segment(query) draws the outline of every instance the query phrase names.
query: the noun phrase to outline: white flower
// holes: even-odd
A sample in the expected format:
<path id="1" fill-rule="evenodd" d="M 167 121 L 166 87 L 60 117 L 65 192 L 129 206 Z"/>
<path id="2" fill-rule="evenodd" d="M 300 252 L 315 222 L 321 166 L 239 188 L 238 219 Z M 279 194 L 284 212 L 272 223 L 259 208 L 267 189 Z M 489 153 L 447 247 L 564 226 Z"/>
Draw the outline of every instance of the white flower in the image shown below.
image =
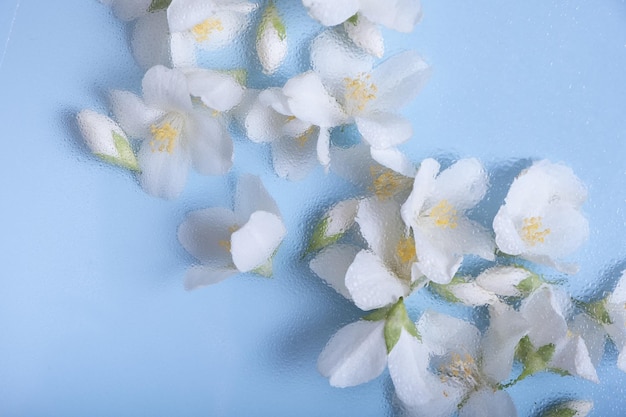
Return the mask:
<path id="1" fill-rule="evenodd" d="M 77 116 L 77 122 L 83 138 L 93 154 L 110 163 L 115 164 L 134 171 L 139 171 L 139 166 L 132 149 L 125 134 L 119 126 L 112 120 L 106 116 L 87 109 L 81 111 Z"/>
<path id="2" fill-rule="evenodd" d="M 135 21 L 131 35 L 131 48 L 135 59 L 142 68 L 147 69 L 155 65 L 170 65 L 169 32 L 166 14 L 167 1 L 149 0 L 101 0 L 101 2 L 110 5 L 118 18 L 127 21 Z"/>
<path id="3" fill-rule="evenodd" d="M 490 379 L 483 371 L 482 366 L 490 360 L 480 350 L 481 335 L 477 328 L 465 321 L 432 311 L 426 311 L 417 323 L 417 329 L 422 338 L 421 343 L 415 343 L 414 353 L 415 357 L 412 363 L 404 362 L 404 366 L 389 366 L 390 374 L 393 380 L 398 397 L 410 412 L 416 415 L 433 417 L 453 415 L 459 405 L 463 405 L 458 415 L 465 416 L 499 415 L 516 416 L 517 412 L 508 393 L 497 389 L 497 382 Z"/>
<path id="4" fill-rule="evenodd" d="M 214 95 L 203 95 L 206 87 L 202 87 L 202 81 L 213 77 L 195 73 L 191 74 L 189 79 L 180 70 L 172 70 L 159 65 L 150 69 L 145 75 L 142 82 L 143 100 L 130 92 L 113 91 L 111 95 L 113 111 L 124 130 L 132 137 L 143 139 L 138 158 L 142 172 L 140 178 L 142 186 L 149 194 L 164 198 L 176 198 L 184 188 L 189 167 L 193 166 L 199 173 L 206 175 L 219 175 L 228 171 L 232 164 L 233 145 L 227 130 L 220 119 L 206 107 L 193 107 L 191 94 L 198 95 L 203 102 L 212 103 L 215 107 L 213 112 L 224 110 L 237 101 L 233 97 L 241 96 L 241 87 L 233 80 L 228 81 L 218 77 L 222 82 L 215 85 Z"/>
<path id="5" fill-rule="evenodd" d="M 569 167 L 543 160 L 535 163 L 516 178 L 510 188 L 504 204 L 494 218 L 493 226 L 496 236 L 496 243 L 501 251 L 508 254 L 522 257 L 532 261 L 552 266 L 563 272 L 573 273 L 577 269 L 575 265 L 562 264 L 557 260 L 572 253 L 587 239 L 589 233 L 588 222 L 579 210 L 587 196 L 586 189 Z"/>
<path id="6" fill-rule="evenodd" d="M 282 63 L 287 53 L 287 42 L 285 25 L 273 1 L 270 1 L 267 5 L 258 28 L 256 43 L 256 47 L 258 56 L 265 74 L 270 75 L 274 73 Z"/>
<path id="7" fill-rule="evenodd" d="M 373 197 L 362 200 L 359 205 L 356 220 L 359 226 L 361 234 L 368 244 L 368 249 L 361 250 L 356 256 L 346 272 L 345 279 L 345 284 L 355 304 L 363 310 L 370 310 L 385 307 L 394 303 L 401 297 L 408 295 L 421 283 L 420 279 L 423 275 L 416 265 L 416 255 L 415 246 L 412 239 L 406 236 L 400 216 L 400 205 L 393 199 L 382 201 Z"/>
<path id="8" fill-rule="evenodd" d="M 355 45 L 359 47 L 369 54 L 381 59 L 384 54 L 384 41 L 380 27 L 363 16 L 357 14 L 345 22 L 343 25 L 345 32 Z"/>
<path id="9" fill-rule="evenodd" d="M 303 0 L 303 4 L 308 10 L 311 16 L 325 26 L 334 26 L 342 23 L 358 13 L 373 22 L 401 32 L 408 32 L 412 31 L 415 25 L 420 19 L 422 14 L 420 0 L 390 0 L 385 2 L 366 0 Z"/>
<path id="10" fill-rule="evenodd" d="M 308 76 L 311 84 L 318 85 L 322 84 L 341 106 L 347 117 L 341 124 L 355 123 L 364 140 L 374 149 L 381 150 L 395 147 L 409 139 L 413 132 L 410 121 L 396 113 L 400 107 L 415 97 L 426 81 L 430 72 L 429 66 L 413 51 L 407 51 L 391 57 L 375 68 L 372 68 L 372 59 L 346 42 L 333 31 L 327 30 L 318 36 L 311 44 L 311 60 L 314 73 Z M 301 106 L 293 111 L 296 117 L 301 118 L 301 112 L 312 114 L 325 110 L 323 106 L 329 101 L 319 100 L 319 106 Z"/>
<path id="11" fill-rule="evenodd" d="M 303 178 L 318 162 L 326 168 L 330 162 L 330 128 L 340 124 L 345 120 L 345 115 L 336 100 L 327 93 L 321 81 L 311 72 L 292 77 L 282 88 L 270 88 L 260 92 L 249 108 L 245 118 L 245 125 L 249 138 L 256 142 L 272 142 L 274 168 L 279 176 L 295 180 Z"/>
<path id="12" fill-rule="evenodd" d="M 171 46 L 172 61 L 175 66 L 193 66 L 195 62 L 195 53 L 196 47 L 210 50 L 220 48 L 229 44 L 246 28 L 249 13 L 255 9 L 256 5 L 244 0 L 173 0 L 167 10 L 167 19 L 171 36 Z"/>
<path id="13" fill-rule="evenodd" d="M 274 254 L 286 234 L 286 230 L 275 202 L 267 192 L 258 178 L 251 175 L 244 175 L 239 180 L 236 197 L 234 211 L 224 208 L 211 208 L 190 212 L 178 229 L 178 238 L 182 246 L 202 263 L 191 267 L 187 272 L 185 283 L 187 290 L 216 283 L 239 272 L 254 272 L 267 276 L 271 275 L 271 262 Z"/>
<path id="14" fill-rule="evenodd" d="M 402 207 L 402 217 L 406 225 L 412 230 L 417 254 L 417 266 L 428 279 L 440 284 L 449 283 L 461 264 L 464 255 L 473 254 L 493 261 L 495 248 L 491 237 L 487 230 L 465 216 L 465 212 L 475 206 L 483 197 L 487 189 L 487 176 L 480 162 L 475 159 L 466 159 L 460 160 L 439 174 L 440 164 L 432 159 L 425 159 L 421 164 L 416 176 L 411 194 Z"/>

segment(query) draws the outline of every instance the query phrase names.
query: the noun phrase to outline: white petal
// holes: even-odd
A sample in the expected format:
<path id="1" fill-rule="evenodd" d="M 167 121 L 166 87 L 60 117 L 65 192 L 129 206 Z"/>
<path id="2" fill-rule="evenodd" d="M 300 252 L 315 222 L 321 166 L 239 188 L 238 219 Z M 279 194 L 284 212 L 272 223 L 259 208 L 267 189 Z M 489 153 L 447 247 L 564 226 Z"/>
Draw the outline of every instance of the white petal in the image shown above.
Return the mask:
<path id="1" fill-rule="evenodd" d="M 325 216 L 328 220 L 325 236 L 332 236 L 343 233 L 354 224 L 359 204 L 359 200 L 354 198 L 345 200 L 338 203 L 329 210 Z"/>
<path id="2" fill-rule="evenodd" d="M 426 310 L 417 322 L 417 328 L 422 337 L 422 343 L 428 347 L 433 354 L 438 355 L 444 355 L 452 351 L 462 351 L 476 358 L 480 339 L 480 333 L 476 327 L 466 321 L 431 310 Z"/>
<path id="3" fill-rule="evenodd" d="M 345 277 L 348 269 L 359 250 L 359 248 L 351 245 L 338 244 L 329 246 L 324 249 L 311 260 L 309 265 L 312 271 L 316 274 L 340 294 L 346 298 L 351 299 L 350 293 L 345 284 Z"/>
<path id="4" fill-rule="evenodd" d="M 288 117 L 278 112 L 264 101 L 262 97 L 268 94 L 272 94 L 271 89 L 262 91 L 251 103 L 245 115 L 244 125 L 249 139 L 255 142 L 272 142 L 282 137 L 284 127 L 289 121 Z M 276 91 L 280 92 L 279 88 L 272 88 Z"/>
<path id="5" fill-rule="evenodd" d="M 358 11 L 359 7 L 359 0 L 346 0 L 342 1 L 330 0 L 303 0 L 302 3 L 308 10 L 311 16 L 325 26 L 334 26 L 344 22 Z"/>
<path id="6" fill-rule="evenodd" d="M 322 375 L 329 378 L 331 386 L 342 387 L 354 386 L 370 381 L 382 373 L 386 366 L 387 354 L 383 331 L 385 324 L 384 320 L 374 322 L 362 320 L 348 325 L 339 330 L 330 340 L 320 355 L 318 361 L 317 368 Z"/>
<path id="7" fill-rule="evenodd" d="M 185 128 L 185 133 L 193 163 L 194 169 L 204 175 L 222 175 L 229 171 L 232 166 L 233 160 L 233 144 L 230 135 L 226 129 L 219 121 L 206 112 L 195 111 L 191 113 Z"/>
<path id="8" fill-rule="evenodd" d="M 243 88 L 232 76 L 215 71 L 200 69 L 193 69 L 195 70 L 185 72 L 189 87 L 189 92 L 194 96 L 199 97 L 206 106 L 217 111 L 221 112 L 229 110 L 238 104 L 243 99 Z"/>
<path id="9" fill-rule="evenodd" d="M 387 262 L 392 261 L 396 256 L 397 245 L 400 239 L 404 237 L 405 228 L 400 220 L 399 211 L 399 205 L 394 199 L 384 200 L 380 200 L 376 197 L 362 199 L 358 207 L 356 221 L 359 226 L 361 234 L 368 244 L 372 251 Z"/>
<path id="10" fill-rule="evenodd" d="M 190 290 L 218 283 L 239 272 L 233 268 L 221 268 L 208 265 L 196 265 L 198 266 L 193 266 L 188 269 L 185 278 L 185 289 Z"/>
<path id="11" fill-rule="evenodd" d="M 144 76 L 142 83 L 142 87 L 144 99 L 147 106 L 165 111 L 187 112 L 191 110 L 192 106 L 191 100 L 186 79 L 183 73 L 175 69 L 169 69 L 161 65 L 157 65 L 149 69 Z"/>
<path id="12" fill-rule="evenodd" d="M 622 274 L 616 286 L 609 296 L 607 297 L 607 301 L 609 304 L 622 305 L 626 302 L 626 269 Z"/>
<path id="13" fill-rule="evenodd" d="M 144 138 L 150 135 L 149 126 L 157 122 L 164 114 L 162 111 L 146 106 L 142 99 L 134 94 L 126 91 L 114 90 L 110 92 L 110 98 L 112 111 L 120 125 L 130 137 L 139 138 Z"/>
<path id="14" fill-rule="evenodd" d="M 518 415 L 514 404 L 510 396 L 506 391 L 498 390 L 494 390 L 490 388 L 485 388 L 472 394 L 459 412 L 459 417 L 473 417 L 500 416 L 515 417 Z"/>
<path id="15" fill-rule="evenodd" d="M 238 37 L 243 30 L 248 27 L 248 15 L 228 10 L 222 10 L 209 17 L 221 23 L 221 30 L 212 31 L 205 40 L 198 41 L 198 39 L 194 39 L 197 46 L 205 50 L 209 50 L 210 51 L 222 48 L 232 44 L 236 37 Z"/>
<path id="16" fill-rule="evenodd" d="M 432 72 L 431 68 L 415 51 L 409 50 L 393 56 L 386 60 L 372 70 L 372 81 L 377 87 L 377 96 L 374 105 L 377 110 L 382 111 L 394 111 L 407 104 L 415 98 L 425 85 L 429 79 Z"/>
<path id="17" fill-rule="evenodd" d="M 287 82 L 283 88 L 283 92 L 288 100 L 288 105 L 290 110 L 294 116 L 301 120 L 317 126 L 330 127 L 336 126 L 344 122 L 345 116 L 335 98 L 330 95 L 326 90 L 318 74 L 310 71 L 292 78 Z"/>
<path id="18" fill-rule="evenodd" d="M 555 291 L 551 286 L 542 286 L 523 301 L 520 311 L 528 322 L 530 326 L 529 336 L 532 343 L 536 348 L 552 343 L 556 342 L 567 334 L 568 327 L 564 317 L 563 309 Z"/>
<path id="19" fill-rule="evenodd" d="M 368 251 L 362 250 L 356 256 L 346 273 L 345 283 L 355 304 L 361 309 L 366 311 L 387 306 L 395 302 L 409 291 L 407 286 L 401 281 L 388 269 L 380 258 L 373 253 Z"/>
<path id="20" fill-rule="evenodd" d="M 176 198 L 184 189 L 189 169 L 191 165 L 191 160 L 189 154 L 180 146 L 176 146 L 172 153 L 157 151 L 153 151 L 149 141 L 145 140 L 142 145 L 138 155 L 138 159 L 141 169 L 140 182 L 143 188 L 147 193 L 156 197 L 168 199 Z"/>
<path id="21" fill-rule="evenodd" d="M 451 166 L 440 173 L 437 177 L 436 184 L 430 199 L 436 203 L 442 200 L 446 200 L 451 205 L 458 211 L 464 211 L 474 207 L 483 199 L 488 187 L 488 180 L 486 172 L 481 163 L 476 158 L 460 159 Z"/>
<path id="22" fill-rule="evenodd" d="M 359 15 L 356 22 L 346 21 L 343 26 L 350 39 L 359 47 L 369 54 L 381 59 L 384 54 L 384 41 L 380 27 L 363 16 Z"/>
<path id="23" fill-rule="evenodd" d="M 257 33 L 256 48 L 258 57 L 265 74 L 271 75 L 279 68 L 287 54 L 288 47 L 286 37 L 284 32 L 281 35 L 274 24 L 276 23 L 282 26 L 284 30 L 284 23 L 274 4 L 270 2 L 265 10 L 261 21 L 259 25 L 259 32 Z"/>
<path id="24" fill-rule="evenodd" d="M 440 383 L 439 379 L 429 372 L 429 357 L 428 352 L 418 340 L 403 328 L 401 332 L 400 338 L 388 356 L 388 366 L 390 375 L 393 382 L 396 394 L 401 401 L 408 406 L 413 407 L 433 401 L 433 397 L 438 394 L 433 392 Z"/>
<path id="25" fill-rule="evenodd" d="M 392 113 L 369 113 L 369 114 L 361 116 L 355 118 L 356 125 L 364 140 L 374 148 L 379 149 L 384 149 L 398 145 L 403 143 L 410 139 L 413 134 L 413 129 L 410 121 L 403 117 Z"/>
<path id="26" fill-rule="evenodd" d="M 524 280 L 530 277 L 533 273 L 524 268 L 512 266 L 497 266 L 486 270 L 476 277 L 476 283 L 485 289 L 498 295 L 514 297 L 522 295 L 517 288 L 517 285 Z"/>
<path id="27" fill-rule="evenodd" d="M 261 211 L 256 211 L 250 216 L 250 220 L 238 230 L 233 233 L 231 237 L 231 250 L 233 262 L 239 271 L 248 272 L 253 270 L 266 263 L 272 256 L 282 241 L 286 233 L 286 229 L 280 218 L 272 213 Z"/>
<path id="28" fill-rule="evenodd" d="M 471 306 L 476 306 L 490 305 L 496 303 L 498 300 L 497 296 L 493 293 L 486 290 L 479 286 L 474 282 L 469 282 L 467 283 L 463 283 L 451 285 L 448 288 L 451 293 L 458 299 L 465 304 Z"/>
<path id="29" fill-rule="evenodd" d="M 402 219 L 407 226 L 415 227 L 417 219 L 428 197 L 433 193 L 435 185 L 435 180 L 440 168 L 440 164 L 435 160 L 431 158 L 427 158 L 422 161 L 416 174 L 411 193 L 404 204 L 402 206 L 401 211 Z"/>
<path id="30" fill-rule="evenodd" d="M 284 137 L 272 142 L 272 156 L 274 169 L 278 176 L 294 181 L 300 180 L 307 176 L 318 164 L 316 152 L 316 141 L 311 139 L 305 140 L 304 143 L 296 139 L 289 137 Z"/>
<path id="31" fill-rule="evenodd" d="M 368 19 L 394 30 L 407 33 L 412 31 L 414 27 L 419 21 L 422 15 L 422 10 L 420 0 L 391 0 L 384 3 L 376 0 L 361 0 L 361 11 Z"/>
<path id="32" fill-rule="evenodd" d="M 146 15 L 151 4 L 152 0 L 110 0 L 100 1 L 104 3 L 112 6 L 115 14 L 120 20 L 130 21 Z"/>
<path id="33" fill-rule="evenodd" d="M 94 111 L 86 109 L 81 111 L 77 116 L 77 122 L 82 135 L 91 152 L 97 155 L 102 155 L 119 158 L 119 153 L 115 145 L 112 134 L 114 132 L 121 137 L 126 139 L 126 135 L 116 123 L 108 117 Z"/>
<path id="34" fill-rule="evenodd" d="M 185 31 L 200 23 L 217 11 L 213 1 L 199 0 L 173 0 L 167 9 L 167 16 L 170 29 L 173 32 L 178 32 Z"/>
<path id="35" fill-rule="evenodd" d="M 573 337 L 568 337 L 566 342 L 559 344 L 550 362 L 550 366 L 567 371 L 571 374 L 577 376 L 587 379 L 593 382 L 600 383 L 594 366 L 591 361 L 590 355 L 583 339 L 578 335 Z"/>
<path id="36" fill-rule="evenodd" d="M 313 41 L 310 48 L 311 54 L 311 64 L 314 71 L 320 75 L 326 85 L 332 87 L 331 94 L 343 84 L 345 78 L 350 77 L 354 78 L 361 74 L 367 74 L 372 70 L 373 58 L 347 41 L 334 31 L 330 30 L 326 30 L 316 37 Z"/>
<path id="37" fill-rule="evenodd" d="M 136 21 L 131 36 L 131 46 L 134 58 L 142 69 L 147 69 L 156 65 L 170 65 L 169 34 L 165 12 L 158 12 L 156 13 L 150 13 Z"/>
<path id="38" fill-rule="evenodd" d="M 178 228 L 178 239 L 182 246 L 191 254 L 203 263 L 211 263 L 223 267 L 231 264 L 231 257 L 229 249 L 232 228 L 236 225 L 234 213 L 230 210 L 220 207 L 216 207 L 190 212 Z"/>
<path id="39" fill-rule="evenodd" d="M 585 314 L 579 314 L 575 316 L 570 324 L 570 331 L 574 334 L 580 335 L 584 340 L 587 347 L 592 364 L 595 366 L 599 365 L 605 350 L 605 345 L 607 332 L 602 325 Z"/>
<path id="40" fill-rule="evenodd" d="M 439 284 L 446 284 L 450 282 L 458 270 L 463 259 L 463 256 L 457 252 L 451 251 L 441 247 L 434 245 L 430 238 L 423 235 L 419 229 L 414 229 L 415 246 L 418 258 L 417 264 L 422 273 L 429 279 Z"/>
<path id="41" fill-rule="evenodd" d="M 414 177 L 416 173 L 416 168 L 406 155 L 404 154 L 396 148 L 377 149 L 371 146 L 371 153 L 372 159 L 384 166 L 407 177 Z"/>
<path id="42" fill-rule="evenodd" d="M 245 174 L 240 176 L 237 187 L 235 202 L 235 212 L 237 221 L 240 225 L 246 223 L 253 213 L 257 211 L 265 211 L 273 214 L 280 218 L 280 212 L 276 203 L 267 191 L 258 177 L 250 174 Z"/>
<path id="43" fill-rule="evenodd" d="M 189 32 L 175 32 L 170 34 L 170 47 L 171 59 L 173 67 L 192 67 L 196 66 L 196 47 L 194 38 Z"/>
<path id="44" fill-rule="evenodd" d="M 316 142 L 316 150 L 317 158 L 321 165 L 325 167 L 327 172 L 330 162 L 330 131 L 324 128 L 320 128 L 318 138 Z"/>

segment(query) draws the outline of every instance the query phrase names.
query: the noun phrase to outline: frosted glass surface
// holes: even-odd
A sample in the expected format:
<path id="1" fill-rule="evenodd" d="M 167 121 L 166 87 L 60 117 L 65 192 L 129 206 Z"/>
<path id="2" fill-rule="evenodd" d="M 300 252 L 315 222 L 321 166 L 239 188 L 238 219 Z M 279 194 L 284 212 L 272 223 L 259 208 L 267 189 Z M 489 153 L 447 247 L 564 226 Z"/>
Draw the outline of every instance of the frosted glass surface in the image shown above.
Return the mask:
<path id="1" fill-rule="evenodd" d="M 144 194 L 133 175 L 95 159 L 83 143 L 73 118 L 84 107 L 107 113 L 109 89 L 139 91 L 143 73 L 135 64 L 128 46 L 128 26 L 114 17 L 109 8 L 94 0 L 23 1 L 0 0 L 0 114 L 4 147 L 0 155 L 0 174 L 3 186 L 0 251 L 4 267 L 0 279 L 0 416 L 32 416 L 395 416 L 393 390 L 387 373 L 367 384 L 347 389 L 333 388 L 316 370 L 317 357 L 334 331 L 362 316 L 360 311 L 317 278 L 300 258 L 315 220 L 332 203 L 356 193 L 350 184 L 318 167 L 302 181 L 290 182 L 275 176 L 268 147 L 235 137 L 235 168 L 225 177 L 204 177 L 193 173 L 181 197 L 171 202 Z M 415 48 L 433 68 L 433 75 L 416 100 L 402 110 L 414 124 L 415 136 L 402 149 L 416 162 L 428 156 L 448 161 L 470 156 L 480 158 L 495 178 L 493 196 L 502 199 L 513 176 L 532 159 L 547 159 L 568 164 L 589 188 L 589 199 L 583 208 L 591 227 L 590 239 L 574 256 L 582 268 L 564 287 L 579 296 L 596 294 L 605 282 L 614 282 L 626 265 L 626 4 L 625 0 L 571 1 L 472 1 L 423 0 L 424 18 L 410 35 L 384 31 L 388 54 Z M 213 206 L 230 207 L 237 176 L 246 171 L 260 176 L 281 209 L 289 233 L 276 257 L 274 279 L 244 274 L 211 287 L 187 293 L 182 285 L 185 269 L 195 261 L 176 240 L 176 230 L 188 211 Z M 550 399 L 545 392 L 595 401 L 593 416 L 612 416 L 626 413 L 626 374 L 614 368 L 616 352 L 609 349 L 598 371 L 601 383 L 541 374 L 509 390 L 521 416 L 531 415 Z M 310 22 L 298 0 L 276 0 L 285 13 L 291 48 L 285 65 L 274 78 L 253 74 L 249 84 L 258 88 L 279 84 L 306 67 L 307 43 L 322 27 Z M 241 45 L 218 55 L 222 63 L 239 63 L 251 53 Z M 418 296 L 409 306 L 414 320 L 426 306 Z M 484 212 L 493 214 L 497 208 L 485 203 Z"/>

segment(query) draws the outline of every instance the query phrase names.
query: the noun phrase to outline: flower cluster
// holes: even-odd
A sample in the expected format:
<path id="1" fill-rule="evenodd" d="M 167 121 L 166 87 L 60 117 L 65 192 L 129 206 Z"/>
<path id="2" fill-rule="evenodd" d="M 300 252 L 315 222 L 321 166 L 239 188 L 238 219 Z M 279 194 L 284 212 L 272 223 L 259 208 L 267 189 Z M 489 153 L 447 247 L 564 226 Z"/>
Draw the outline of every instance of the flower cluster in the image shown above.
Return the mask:
<path id="1" fill-rule="evenodd" d="M 480 205 L 489 193 L 489 173 L 476 158 L 459 159 L 442 167 L 442 162 L 428 157 L 417 166 L 402 153 L 401 146 L 414 136 L 411 123 L 399 110 L 416 97 L 429 78 L 430 66 L 412 49 L 386 57 L 382 28 L 410 33 L 423 15 L 419 0 L 302 0 L 302 6 L 321 27 L 310 43 L 305 71 L 276 76 L 289 54 L 288 31 L 281 9 L 271 0 L 258 3 L 245 0 L 103 0 L 131 29 L 131 48 L 138 65 L 145 70 L 139 95 L 129 91 L 110 91 L 110 116 L 87 109 L 76 115 L 79 128 L 92 153 L 105 161 L 134 172 L 148 195 L 173 200 L 184 191 L 190 169 L 202 175 L 225 175 L 234 165 L 233 132 L 243 132 L 250 141 L 271 147 L 274 172 L 283 179 L 300 180 L 318 166 L 362 186 L 362 195 L 338 202 L 324 214 L 313 231 L 305 255 L 312 271 L 362 311 L 362 318 L 340 329 L 321 352 L 317 367 L 333 386 L 346 387 L 365 383 L 388 370 L 401 406 L 411 416 L 518 415 L 507 389 L 535 373 L 546 372 L 575 376 L 598 382 L 597 367 L 609 338 L 619 350 L 618 367 L 626 372 L 626 271 L 613 291 L 594 301 L 571 298 L 549 273 L 574 274 L 578 268 L 566 259 L 585 243 L 590 230 L 581 208 L 586 199 L 586 188 L 567 166 L 543 160 L 532 163 L 515 178 L 494 218 L 480 217 Z M 279 208 L 258 177 L 246 173 L 239 178 L 233 209 L 215 206 L 189 213 L 177 231 L 180 244 L 200 262 L 188 269 L 184 285 L 189 289 L 216 283 L 241 272 L 271 276 L 273 257 L 287 233 Z M 249 32 L 253 34 L 256 53 L 247 68 L 206 66 L 205 54 L 243 42 Z M 428 294 L 451 305 L 460 304 L 486 318 L 481 322 L 411 305 L 417 294 Z M 545 415 L 587 415 L 592 404 L 569 399 L 550 406 Z M 355 136 L 350 147 L 333 139 L 349 125 Z M 268 81 L 262 88 L 247 85 L 252 72 Z"/>

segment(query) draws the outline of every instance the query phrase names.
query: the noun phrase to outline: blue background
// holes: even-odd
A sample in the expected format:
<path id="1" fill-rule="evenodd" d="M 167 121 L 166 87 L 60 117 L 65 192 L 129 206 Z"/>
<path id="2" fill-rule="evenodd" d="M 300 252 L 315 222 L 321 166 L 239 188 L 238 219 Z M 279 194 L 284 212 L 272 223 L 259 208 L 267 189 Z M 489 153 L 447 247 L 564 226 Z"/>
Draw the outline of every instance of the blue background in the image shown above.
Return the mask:
<path id="1" fill-rule="evenodd" d="M 0 415 L 5 416 L 321 416 L 394 416 L 392 388 L 387 375 L 350 390 L 333 388 L 316 371 L 317 356 L 335 330 L 359 317 L 359 311 L 319 281 L 299 258 L 312 222 L 329 204 L 355 192 L 349 184 L 319 168 L 301 182 L 287 182 L 274 176 L 268 149 L 236 137 L 235 169 L 226 177 L 201 177 L 193 174 L 180 200 L 165 202 L 144 194 L 132 174 L 97 161 L 82 143 L 73 118 L 84 107 L 107 113 L 107 90 L 114 88 L 138 92 L 143 73 L 135 64 L 128 48 L 128 27 L 96 0 L 19 1 L 0 0 L 0 174 L 2 189 L 0 229 Z M 424 19 L 409 36 L 386 31 L 387 55 L 412 47 L 433 66 L 433 75 L 421 95 L 403 111 L 415 126 L 415 138 L 403 148 L 415 162 L 429 156 L 445 159 L 474 156 L 482 159 L 494 177 L 493 200 L 500 204 L 509 180 L 531 159 L 545 158 L 570 165 L 590 189 L 585 209 L 592 231 L 589 241 L 575 256 L 582 270 L 564 285 L 576 296 L 591 296 L 618 277 L 626 258 L 626 3 L 622 0 L 552 1 L 423 0 Z M 243 274 L 210 288 L 187 293 L 181 285 L 185 270 L 194 260 L 176 242 L 176 229 L 188 211 L 209 206 L 229 206 L 237 174 L 244 172 L 260 174 L 282 210 L 289 233 L 277 256 L 273 280 Z M 600 384 L 546 375 L 530 378 L 510 390 L 521 415 L 529 415 L 548 400 L 562 395 L 595 401 L 594 417 L 626 414 L 626 375 L 614 368 L 615 352 L 609 349 L 605 363 L 599 370 Z M 286 65 L 273 80 L 250 74 L 254 86 L 279 85 L 306 65 L 306 44 L 321 28 L 309 19 L 298 0 L 276 1 L 286 18 L 291 49 Z M 250 56 L 245 43 L 218 55 L 217 63 L 236 62 Z"/>

